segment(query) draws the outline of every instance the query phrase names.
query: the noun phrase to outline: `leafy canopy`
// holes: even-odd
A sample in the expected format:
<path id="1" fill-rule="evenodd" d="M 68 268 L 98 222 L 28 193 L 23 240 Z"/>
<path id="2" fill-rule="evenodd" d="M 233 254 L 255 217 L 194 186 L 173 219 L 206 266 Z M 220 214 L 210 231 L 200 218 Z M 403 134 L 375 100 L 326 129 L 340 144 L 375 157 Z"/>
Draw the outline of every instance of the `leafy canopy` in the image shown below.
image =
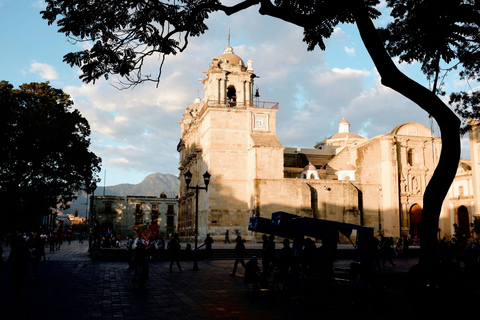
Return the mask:
<path id="1" fill-rule="evenodd" d="M 450 104 L 456 108 L 456 112 L 463 118 L 463 133 L 469 129 L 468 124 L 470 118 L 479 119 L 479 96 L 478 87 L 470 84 L 480 81 L 480 1 L 472 0 L 387 0 L 388 6 L 392 8 L 391 16 L 395 19 L 386 28 L 381 30 L 387 49 L 392 56 L 398 56 L 400 61 L 410 63 L 418 61 L 422 64 L 421 70 L 433 84 L 432 89 L 436 94 L 445 95 L 445 88 L 442 78 L 452 71 L 456 69 L 461 80 L 465 80 L 470 86 L 470 91 L 452 92 L 450 96 Z"/>
<path id="2" fill-rule="evenodd" d="M 323 51 L 325 47 L 323 39 L 329 37 L 338 23 L 353 23 L 354 19 L 344 1 L 332 0 L 297 0 L 289 1 L 277 0 L 273 5 L 270 1 L 260 0 L 247 0 L 230 7 L 224 5 L 219 0 L 176 0 L 158 1 L 136 0 L 91 0 L 87 1 L 71 0 L 46 0 L 47 6 L 41 13 L 50 25 L 56 21 L 60 31 L 75 42 L 88 42 L 90 47 L 77 52 L 72 52 L 65 55 L 63 60 L 71 66 L 78 66 L 82 72 L 79 78 L 88 83 L 93 82 L 102 77 L 108 79 L 110 75 L 117 75 L 126 80 L 122 83 L 126 88 L 147 81 L 159 83 L 164 60 L 166 55 L 174 55 L 185 50 L 188 45 L 189 38 L 199 36 L 208 29 L 205 22 L 213 11 L 222 11 L 229 15 L 255 5 L 261 4 L 260 13 L 270 15 L 304 27 L 304 39 L 309 50 L 313 50 L 318 45 Z M 158 75 L 144 74 L 142 70 L 148 58 L 156 55 L 160 61 Z M 379 0 L 365 0 L 372 18 L 380 14 L 373 8 Z"/>
<path id="3" fill-rule="evenodd" d="M 97 176 L 100 170 L 101 159 L 89 150 L 90 142 L 90 125 L 77 109 L 72 110 L 73 103 L 69 96 L 59 89 L 53 89 L 48 83 L 37 83 L 23 84 L 17 89 L 5 81 L 0 81 L 0 104 L 2 115 L 0 122 L 0 198 L 6 207 L 0 214 L 0 221 L 14 224 L 20 220 L 30 218 L 34 222 L 48 210 L 60 204 L 65 204 L 73 199 L 77 191 L 82 189 L 91 192 L 99 180 Z"/>

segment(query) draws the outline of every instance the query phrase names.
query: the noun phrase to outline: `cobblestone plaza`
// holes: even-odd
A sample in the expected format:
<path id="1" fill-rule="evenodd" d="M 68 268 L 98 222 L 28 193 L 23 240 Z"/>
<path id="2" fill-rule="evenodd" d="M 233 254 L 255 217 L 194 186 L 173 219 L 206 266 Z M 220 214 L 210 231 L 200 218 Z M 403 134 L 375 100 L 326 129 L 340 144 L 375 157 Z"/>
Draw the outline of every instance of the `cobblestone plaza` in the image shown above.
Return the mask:
<path id="1" fill-rule="evenodd" d="M 315 319 L 336 314 L 336 319 L 349 318 L 358 312 L 351 299 L 339 296 L 341 291 L 318 300 L 314 305 L 305 303 L 304 299 L 286 299 L 280 294 L 270 292 L 266 294 L 247 291 L 243 280 L 243 270 L 241 266 L 237 277 L 228 277 L 234 263 L 231 259 L 207 261 L 199 261 L 199 270 L 192 270 L 193 261 L 181 261 L 184 271 L 180 272 L 175 268 L 173 273 L 168 272 L 169 261 L 150 261 L 150 277 L 147 285 L 143 287 L 133 286 L 130 281 L 134 271 L 127 269 L 126 261 L 93 261 L 89 256 L 87 243 L 72 242 L 70 246 L 65 242 L 59 251 L 52 253 L 46 252 L 47 261 L 39 262 L 39 278 L 33 281 L 31 270 L 24 282 L 21 300 L 15 304 L 9 267 L 0 273 L 0 282 L 2 286 L 0 293 L 0 320 L 11 319 Z M 396 267 L 385 267 L 384 274 L 404 273 L 417 259 L 398 259 Z M 214 248 L 232 249 L 232 258 L 234 244 L 214 243 Z M 9 253 L 9 248 L 2 244 L 5 261 Z M 338 267 L 348 265 L 348 261 L 336 261 Z M 247 249 L 252 246 L 262 246 L 259 244 L 247 244 Z M 371 310 L 376 315 L 381 309 Z"/>

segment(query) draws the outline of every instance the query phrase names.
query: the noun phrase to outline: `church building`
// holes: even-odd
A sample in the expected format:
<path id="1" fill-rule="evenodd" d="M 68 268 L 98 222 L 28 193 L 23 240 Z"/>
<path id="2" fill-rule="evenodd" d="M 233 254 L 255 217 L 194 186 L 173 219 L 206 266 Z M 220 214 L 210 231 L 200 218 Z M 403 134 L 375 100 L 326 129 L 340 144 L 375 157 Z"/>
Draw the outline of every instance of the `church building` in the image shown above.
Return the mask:
<path id="1" fill-rule="evenodd" d="M 222 54 L 212 60 L 203 80 L 205 95 L 186 108 L 181 121 L 181 139 L 177 147 L 179 154 L 179 182 L 178 231 L 181 239 L 190 240 L 195 236 L 196 192 L 186 186 L 184 175 L 189 170 L 193 175 L 191 186 L 204 186 L 203 174 L 208 171 L 211 176 L 208 190 L 198 190 L 198 236 L 202 241 L 208 232 L 215 240 L 222 240 L 226 231 L 240 235 L 248 241 L 258 241 L 261 235 L 248 230 L 249 217 L 256 216 L 270 218 L 273 212 L 280 211 L 310 217 L 368 226 L 387 237 L 415 236 L 420 228 L 424 192 L 437 164 L 442 145 L 440 138 L 436 138 L 426 126 L 415 122 L 400 124 L 390 132 L 370 139 L 350 132 L 350 124 L 346 119 L 340 120 L 338 132 L 309 148 L 301 149 L 284 147 L 276 136 L 276 115 L 279 110 L 279 102 L 259 102 L 254 91 L 255 74 L 252 61 L 245 62 L 233 52 L 233 47 L 227 46 Z M 470 224 L 475 212 L 473 183 L 470 162 L 464 162 L 459 165 L 460 175 L 445 202 L 440 221 L 439 237 L 451 237 L 454 233 L 453 224 L 461 225 L 461 232 L 471 236 Z"/>

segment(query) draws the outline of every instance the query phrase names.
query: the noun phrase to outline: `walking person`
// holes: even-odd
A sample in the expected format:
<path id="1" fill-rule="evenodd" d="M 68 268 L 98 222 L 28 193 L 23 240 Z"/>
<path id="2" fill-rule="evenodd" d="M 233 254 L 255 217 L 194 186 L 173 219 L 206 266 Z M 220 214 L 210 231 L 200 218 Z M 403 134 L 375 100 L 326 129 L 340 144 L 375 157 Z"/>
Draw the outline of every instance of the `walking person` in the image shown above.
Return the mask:
<path id="1" fill-rule="evenodd" d="M 229 239 L 229 230 L 226 230 L 225 235 L 225 245 L 228 241 L 228 243 L 231 243 Z"/>
<path id="2" fill-rule="evenodd" d="M 268 237 L 268 241 L 265 250 L 265 257 L 266 259 L 265 268 L 267 268 L 262 271 L 268 276 L 272 273 L 275 266 L 275 238 L 272 234 Z"/>
<path id="3" fill-rule="evenodd" d="M 156 242 L 152 236 L 149 238 L 148 245 L 148 257 L 149 259 L 153 259 L 156 258 Z"/>
<path id="4" fill-rule="evenodd" d="M 85 233 L 83 233 L 79 235 L 79 244 L 83 244 L 83 240 L 85 239 Z"/>
<path id="5" fill-rule="evenodd" d="M 394 244 L 393 240 L 390 236 L 390 238 L 383 237 L 381 234 L 381 242 L 382 258 L 383 256 L 382 263 L 384 269 L 385 267 L 386 261 L 389 261 L 392 266 L 396 265 L 393 261 L 396 255 L 396 253 L 393 246 Z"/>
<path id="6" fill-rule="evenodd" d="M 235 260 L 233 270 L 230 276 L 235 277 L 236 275 L 237 267 L 239 262 L 245 269 L 245 266 L 244 257 L 246 253 L 246 249 L 242 239 L 240 235 L 236 237 L 235 256 Z"/>
<path id="7" fill-rule="evenodd" d="M 169 272 L 173 272 L 172 268 L 174 263 L 176 263 L 180 272 L 184 270 L 181 266 L 179 261 L 180 249 L 179 237 L 176 233 L 170 241 L 169 241 L 167 249 L 169 253 L 171 261 L 170 264 L 169 268 Z"/>
<path id="8" fill-rule="evenodd" d="M 134 241 L 132 235 L 129 235 L 127 240 L 126 247 L 126 259 L 128 263 L 128 265 L 127 269 L 132 269 L 132 263 L 133 247 Z"/>
<path id="9" fill-rule="evenodd" d="M 165 250 L 165 242 L 164 235 L 162 232 L 157 240 L 157 256 L 159 260 L 163 259 Z"/>
<path id="10" fill-rule="evenodd" d="M 63 233 L 61 232 L 59 232 L 56 239 L 57 243 L 56 241 L 56 249 L 57 251 L 60 250 L 61 245 L 63 242 Z"/>
<path id="11" fill-rule="evenodd" d="M 50 253 L 54 253 L 55 249 L 56 240 L 56 236 L 55 233 L 51 233 L 49 237 L 49 243 Z"/>
<path id="12" fill-rule="evenodd" d="M 30 253 L 24 238 L 20 235 L 15 235 L 11 244 L 11 250 L 8 258 L 6 262 L 5 267 L 11 266 L 11 273 L 12 281 L 14 288 L 15 298 L 15 302 L 19 302 L 20 298 L 24 280 L 28 273 L 28 265 L 30 258 Z"/>
<path id="13" fill-rule="evenodd" d="M 134 266 L 135 272 L 132 281 L 133 286 L 138 283 L 141 286 L 145 285 L 148 280 L 149 272 L 149 266 L 148 262 L 149 258 L 146 246 L 140 239 L 137 239 L 136 246 L 134 250 Z"/>
<path id="14" fill-rule="evenodd" d="M 213 240 L 210 235 L 211 234 L 207 234 L 207 236 L 204 241 L 206 250 L 206 258 L 207 260 L 211 260 L 212 258 L 212 248 Z"/>
<path id="15" fill-rule="evenodd" d="M 33 279 L 36 280 L 38 276 L 38 267 L 39 263 L 42 259 L 43 258 L 45 262 L 45 252 L 44 248 L 43 241 L 38 234 L 34 236 L 34 242 L 31 256 L 31 260 L 33 272 Z"/>

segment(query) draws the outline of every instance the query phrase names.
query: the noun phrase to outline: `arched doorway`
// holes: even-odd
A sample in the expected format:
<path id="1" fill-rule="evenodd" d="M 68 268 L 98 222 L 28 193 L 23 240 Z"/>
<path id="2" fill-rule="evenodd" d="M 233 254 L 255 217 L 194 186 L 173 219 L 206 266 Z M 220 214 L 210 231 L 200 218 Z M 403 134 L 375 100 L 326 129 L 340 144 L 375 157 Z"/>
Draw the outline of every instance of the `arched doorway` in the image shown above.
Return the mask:
<path id="1" fill-rule="evenodd" d="M 461 237 L 470 238 L 470 223 L 468 214 L 468 210 L 466 206 L 462 205 L 457 210 L 458 231 L 458 235 L 457 236 Z"/>
<path id="2" fill-rule="evenodd" d="M 413 238 L 413 236 L 418 236 L 421 227 L 422 217 L 422 213 L 423 209 L 422 208 L 419 204 L 415 204 L 411 206 L 410 211 L 410 234 Z"/>

